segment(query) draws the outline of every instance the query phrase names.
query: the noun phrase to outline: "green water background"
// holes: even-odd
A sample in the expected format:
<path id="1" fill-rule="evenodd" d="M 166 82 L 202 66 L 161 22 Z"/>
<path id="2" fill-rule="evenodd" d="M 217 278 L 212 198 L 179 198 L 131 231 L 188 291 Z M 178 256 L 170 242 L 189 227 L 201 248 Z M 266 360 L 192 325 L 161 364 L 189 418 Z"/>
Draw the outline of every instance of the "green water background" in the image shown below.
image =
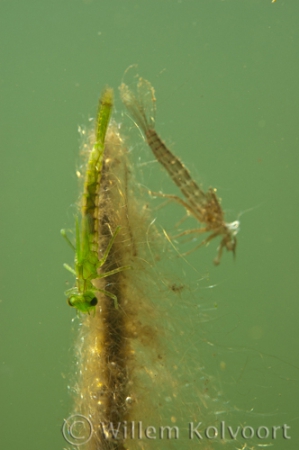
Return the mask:
<path id="1" fill-rule="evenodd" d="M 222 348 L 226 367 L 222 374 L 224 387 L 231 404 L 240 406 L 238 422 L 250 423 L 248 412 L 252 407 L 254 421 L 259 424 L 291 426 L 291 440 L 283 442 L 283 449 L 298 449 L 298 427 L 298 182 L 299 4 L 297 0 L 257 0 L 123 1 L 73 0 L 29 1 L 0 0 L 1 64 L 0 68 L 1 154 L 0 200 L 1 204 L 1 362 L 1 448 L 15 450 L 20 448 L 41 449 L 63 448 L 65 444 L 60 432 L 63 419 L 71 409 L 67 388 L 71 362 L 71 319 L 75 312 L 66 306 L 64 292 L 68 277 L 61 264 L 72 261 L 70 250 L 60 237 L 60 227 L 73 227 L 73 214 L 78 192 L 75 168 L 79 164 L 77 125 L 88 124 L 88 118 L 94 114 L 99 93 L 106 83 L 117 89 L 127 66 L 137 63 L 139 72 L 155 86 L 158 102 L 157 128 L 199 181 L 217 188 L 230 220 L 234 220 L 241 211 L 254 208 L 242 216 L 235 264 L 229 254 L 225 254 L 221 266 L 214 269 L 212 262 L 216 243 L 189 256 L 190 263 L 209 275 L 209 284 L 217 287 L 199 292 L 204 301 L 218 304 L 218 320 L 210 340 Z M 275 448 L 282 449 L 281 444 L 273 443 Z"/>

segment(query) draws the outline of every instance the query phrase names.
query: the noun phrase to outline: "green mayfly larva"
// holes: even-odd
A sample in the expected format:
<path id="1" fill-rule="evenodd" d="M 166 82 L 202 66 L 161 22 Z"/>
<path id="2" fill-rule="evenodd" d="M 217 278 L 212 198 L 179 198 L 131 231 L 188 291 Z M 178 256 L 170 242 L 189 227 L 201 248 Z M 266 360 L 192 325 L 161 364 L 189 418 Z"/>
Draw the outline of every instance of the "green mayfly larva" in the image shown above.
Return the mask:
<path id="1" fill-rule="evenodd" d="M 215 266 L 219 264 L 222 254 L 224 248 L 235 253 L 237 241 L 236 236 L 239 230 L 240 222 L 236 220 L 230 223 L 225 222 L 224 217 L 224 213 L 216 194 L 216 189 L 211 188 L 205 193 L 192 178 L 189 171 L 180 160 L 168 149 L 155 130 L 155 111 L 156 101 L 154 89 L 147 79 L 139 78 L 136 95 L 132 92 L 126 84 L 122 83 L 120 87 L 121 98 L 136 123 L 141 129 L 145 136 L 147 142 L 157 159 L 165 168 L 174 182 L 181 191 L 185 198 L 184 200 L 174 195 L 160 194 L 176 201 L 185 207 L 188 213 L 194 216 L 204 227 L 188 230 L 180 234 L 179 236 L 195 233 L 199 233 L 210 232 L 211 234 L 201 242 L 200 246 L 207 244 L 213 239 L 218 236 L 222 238 L 218 249 L 218 253 L 214 261 Z"/>
<path id="2" fill-rule="evenodd" d="M 75 269 L 64 263 L 65 268 L 76 276 L 76 286 L 66 291 L 69 305 L 76 308 L 79 312 L 88 313 L 94 309 L 98 302 L 96 294 L 101 291 L 114 300 L 114 304 L 117 309 L 118 305 L 116 295 L 94 286 L 93 281 L 97 279 L 108 277 L 120 271 L 128 269 L 129 266 L 121 267 L 105 272 L 98 272 L 106 261 L 115 239 L 120 230 L 119 226 L 116 227 L 101 258 L 99 257 L 98 204 L 97 197 L 101 180 L 101 174 L 103 162 L 103 154 L 106 134 L 110 119 L 113 102 L 113 92 L 111 88 L 106 88 L 100 100 L 96 124 L 96 132 L 95 141 L 89 155 L 84 182 L 84 188 L 81 211 L 81 224 L 79 224 L 79 218 L 76 219 L 76 246 L 73 245 L 67 235 L 65 230 L 61 230 L 61 234 L 75 251 Z"/>

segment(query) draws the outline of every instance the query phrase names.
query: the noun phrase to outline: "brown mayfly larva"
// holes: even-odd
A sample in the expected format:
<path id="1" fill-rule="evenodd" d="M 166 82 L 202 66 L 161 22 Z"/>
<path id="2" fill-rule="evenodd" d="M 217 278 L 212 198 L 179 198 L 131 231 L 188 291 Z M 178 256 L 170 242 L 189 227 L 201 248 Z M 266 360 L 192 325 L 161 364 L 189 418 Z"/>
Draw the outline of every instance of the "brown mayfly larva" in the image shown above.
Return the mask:
<path id="1" fill-rule="evenodd" d="M 192 178 L 188 170 L 180 160 L 168 149 L 155 130 L 155 117 L 156 101 L 154 89 L 147 79 L 139 78 L 137 85 L 137 91 L 136 95 L 132 92 L 126 84 L 122 83 L 120 87 L 120 92 L 122 100 L 134 120 L 144 133 L 147 142 L 157 159 L 165 168 L 174 182 L 181 191 L 185 198 L 184 200 L 177 196 L 164 194 L 162 195 L 176 201 L 185 207 L 188 213 L 194 216 L 204 227 L 187 230 L 179 234 L 179 236 L 195 233 L 211 232 L 209 236 L 201 242 L 199 246 L 205 245 L 218 236 L 222 238 L 218 249 L 218 253 L 214 260 L 215 265 L 219 265 L 222 254 L 224 248 L 235 253 L 237 241 L 236 236 L 239 230 L 240 224 L 239 220 L 228 223 L 224 219 L 224 214 L 214 188 L 210 188 L 205 193 Z"/>

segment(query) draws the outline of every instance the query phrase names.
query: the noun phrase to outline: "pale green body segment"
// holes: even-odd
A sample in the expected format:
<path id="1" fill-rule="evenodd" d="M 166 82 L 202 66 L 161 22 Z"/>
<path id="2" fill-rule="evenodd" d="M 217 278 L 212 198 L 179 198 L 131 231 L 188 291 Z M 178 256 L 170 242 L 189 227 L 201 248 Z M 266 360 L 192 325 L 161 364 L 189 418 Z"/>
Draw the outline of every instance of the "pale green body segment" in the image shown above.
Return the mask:
<path id="1" fill-rule="evenodd" d="M 103 159 L 106 132 L 108 127 L 111 114 L 113 98 L 113 91 L 107 88 L 104 92 L 100 100 L 99 108 L 96 125 L 96 141 L 89 155 L 84 183 L 84 190 L 82 202 L 82 215 L 81 224 L 76 219 L 76 246 L 73 245 L 66 234 L 65 230 L 60 230 L 63 236 L 75 251 L 75 270 L 66 264 L 63 266 L 76 276 L 76 286 L 66 291 L 68 298 L 68 304 L 83 313 L 89 313 L 94 310 L 98 301 L 96 295 L 99 291 L 112 298 L 117 309 L 118 306 L 117 299 L 115 295 L 107 291 L 95 287 L 92 282 L 93 280 L 107 277 L 131 267 L 126 266 L 104 273 L 99 273 L 98 269 L 102 267 L 105 263 L 115 239 L 121 227 L 116 228 L 104 253 L 103 257 L 99 260 L 98 251 L 98 244 L 99 240 L 98 231 L 98 216 L 97 197 L 99 190 Z"/>
<path id="2" fill-rule="evenodd" d="M 82 202 L 82 216 L 89 216 L 91 223 L 91 232 L 97 232 L 93 230 L 93 226 L 95 218 L 96 202 L 96 198 L 98 191 L 103 162 L 104 147 L 106 134 L 110 119 L 113 103 L 113 93 L 112 89 L 107 88 L 100 99 L 96 125 L 96 140 L 90 153 L 87 165 L 84 184 L 84 190 Z"/>

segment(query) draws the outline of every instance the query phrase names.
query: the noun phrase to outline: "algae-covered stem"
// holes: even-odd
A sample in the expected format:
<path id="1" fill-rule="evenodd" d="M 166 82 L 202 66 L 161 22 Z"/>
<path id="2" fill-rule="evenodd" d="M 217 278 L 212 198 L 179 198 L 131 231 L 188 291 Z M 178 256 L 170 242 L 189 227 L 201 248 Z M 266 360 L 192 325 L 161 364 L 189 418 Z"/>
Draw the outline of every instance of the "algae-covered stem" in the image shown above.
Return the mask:
<path id="1" fill-rule="evenodd" d="M 91 386 L 90 395 L 97 399 L 89 411 L 94 425 L 94 436 L 95 448 L 119 450 L 125 450 L 122 438 L 118 434 L 117 439 L 113 439 L 110 432 L 112 426 L 117 430 L 120 424 L 129 418 L 127 412 L 129 393 L 128 383 L 130 372 L 131 351 L 127 333 L 127 326 L 126 321 L 130 319 L 127 309 L 127 300 L 128 294 L 126 288 L 127 274 L 118 270 L 119 265 L 125 265 L 130 259 L 132 248 L 128 248 L 124 242 L 127 238 L 126 214 L 120 217 L 118 211 L 119 207 L 118 190 L 110 168 L 118 163 L 112 160 L 116 157 L 114 145 L 120 144 L 117 134 L 113 135 L 114 131 L 110 130 L 106 143 L 105 158 L 102 171 L 102 178 L 97 195 L 99 203 L 98 216 L 100 246 L 104 248 L 110 243 L 110 230 L 115 228 L 116 222 L 121 224 L 121 231 L 114 243 L 113 247 L 101 269 L 105 272 L 115 271 L 109 279 L 109 292 L 118 298 L 119 309 L 115 308 L 109 297 L 102 292 L 99 297 L 99 302 L 90 333 L 94 333 L 95 350 L 98 356 L 94 355 L 96 365 L 94 369 L 100 384 Z M 122 208 L 124 209 L 127 203 L 124 197 Z"/>
<path id="2" fill-rule="evenodd" d="M 145 135 L 147 142 L 157 159 L 165 168 L 174 182 L 180 189 L 186 200 L 184 200 L 174 195 L 162 195 L 178 202 L 201 223 L 205 225 L 204 227 L 188 230 L 179 235 L 184 235 L 194 233 L 212 232 L 200 245 L 206 244 L 214 238 L 218 236 L 222 237 L 218 250 L 218 254 L 214 261 L 216 265 L 220 263 L 223 247 L 235 254 L 236 245 L 237 241 L 236 236 L 239 230 L 239 220 L 227 224 L 224 219 L 224 213 L 216 194 L 216 189 L 211 188 L 205 193 L 192 178 L 188 170 L 180 160 L 168 149 L 155 130 L 155 109 L 156 101 L 154 89 L 146 79 L 139 78 L 136 96 L 126 84 L 122 83 L 120 90 L 122 100 L 132 116 Z"/>
<path id="3" fill-rule="evenodd" d="M 70 245 L 75 251 L 75 270 L 65 263 L 64 267 L 76 276 L 76 286 L 66 291 L 69 305 L 76 308 L 79 312 L 89 313 L 93 310 L 97 304 L 97 298 L 96 294 L 99 289 L 94 286 L 93 280 L 109 277 L 118 272 L 129 268 L 129 266 L 121 267 L 105 272 L 102 269 L 113 245 L 115 239 L 120 229 L 117 225 L 106 246 L 102 256 L 99 256 L 99 235 L 98 212 L 98 200 L 97 196 L 101 182 L 104 147 L 106 134 L 110 119 L 113 102 L 113 90 L 107 87 L 100 100 L 96 124 L 96 134 L 95 141 L 90 152 L 84 180 L 84 191 L 82 199 L 81 216 L 81 223 L 76 219 L 76 246 L 73 245 L 66 234 L 65 229 L 60 231 Z M 114 294 L 104 289 L 100 289 L 108 296 L 113 299 L 115 308 L 118 308 L 117 298 Z"/>
<path id="4" fill-rule="evenodd" d="M 77 352 L 79 357 L 77 397 L 75 411 L 88 418 L 93 426 L 92 436 L 84 448 L 91 450 L 124 450 L 128 448 L 122 425 L 141 416 L 136 415 L 136 408 L 142 408 L 145 402 L 138 404 L 136 397 L 137 386 L 134 381 L 137 356 L 133 348 L 133 341 L 145 339 L 143 333 L 149 334 L 151 329 L 140 321 L 139 312 L 144 300 L 138 289 L 138 273 L 143 272 L 141 267 L 142 251 L 139 247 L 146 239 L 142 217 L 143 212 L 139 205 L 134 206 L 134 197 L 129 200 L 127 188 L 129 171 L 126 156 L 126 152 L 116 126 L 112 124 L 107 131 L 103 164 L 101 172 L 101 182 L 96 190 L 99 249 L 104 248 L 109 244 L 111 237 L 111 230 L 120 224 L 120 230 L 101 269 L 105 273 L 115 271 L 109 278 L 98 278 L 95 283 L 98 290 L 97 294 L 98 303 L 93 314 L 82 316 Z M 102 288 L 107 279 L 109 286 L 109 294 L 113 294 L 118 300 L 117 310 Z M 130 441 L 129 449 L 139 448 L 138 442 Z M 133 270 L 122 271 L 118 267 L 131 265 Z M 152 347 L 155 340 L 154 335 L 150 342 Z"/>

